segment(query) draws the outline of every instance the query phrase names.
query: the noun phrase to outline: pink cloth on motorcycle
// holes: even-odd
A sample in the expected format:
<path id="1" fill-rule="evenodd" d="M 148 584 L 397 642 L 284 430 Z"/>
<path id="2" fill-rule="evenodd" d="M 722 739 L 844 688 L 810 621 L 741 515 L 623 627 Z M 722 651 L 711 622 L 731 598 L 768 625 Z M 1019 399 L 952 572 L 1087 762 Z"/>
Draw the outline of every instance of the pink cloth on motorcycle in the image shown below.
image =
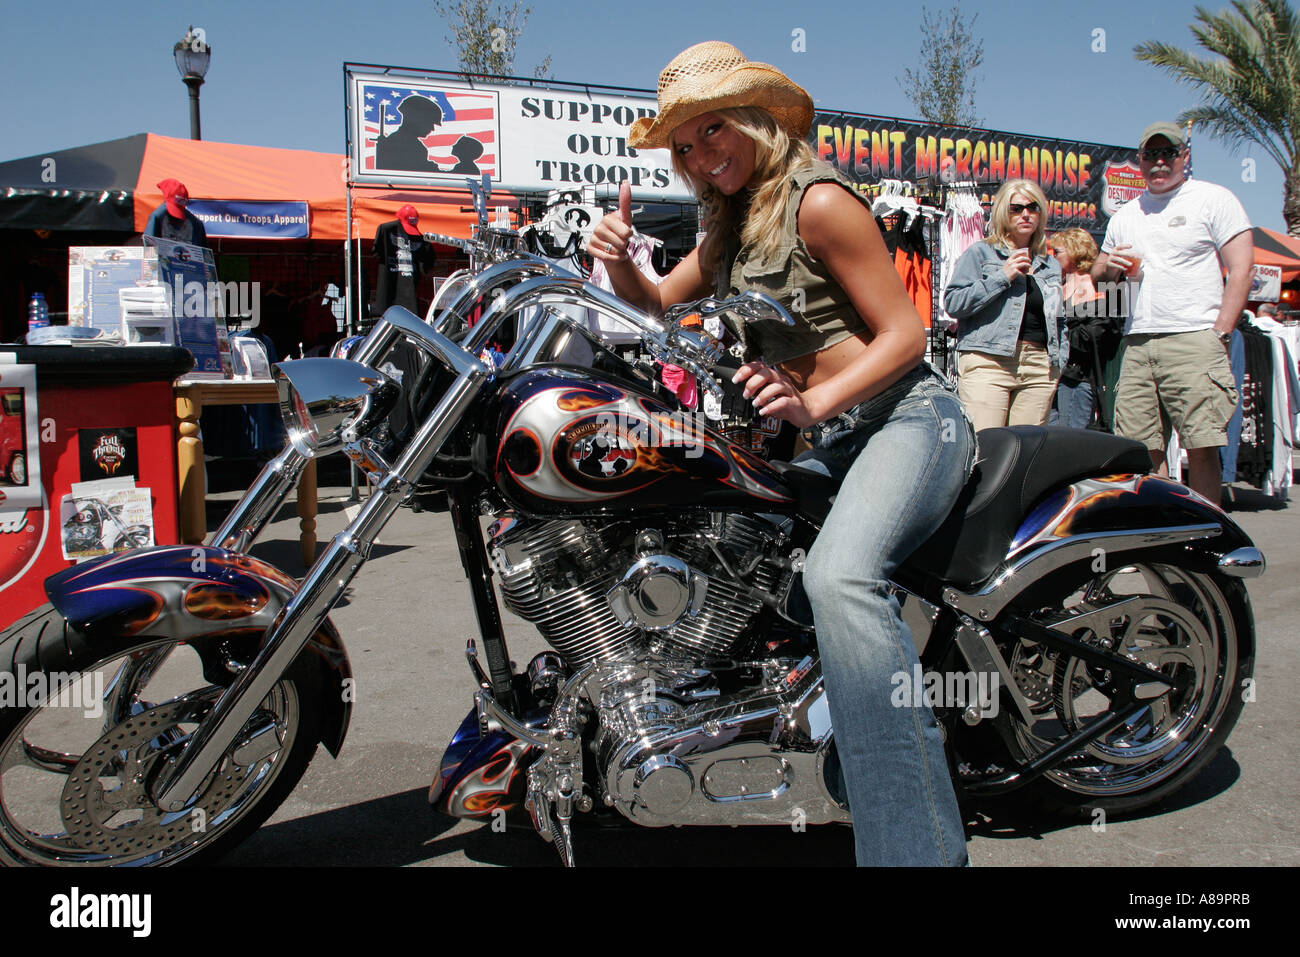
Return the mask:
<path id="1" fill-rule="evenodd" d="M 672 390 L 682 404 L 689 409 L 695 409 L 698 401 L 698 393 L 696 379 L 681 367 L 673 364 L 664 364 L 660 376 L 662 383 Z"/>

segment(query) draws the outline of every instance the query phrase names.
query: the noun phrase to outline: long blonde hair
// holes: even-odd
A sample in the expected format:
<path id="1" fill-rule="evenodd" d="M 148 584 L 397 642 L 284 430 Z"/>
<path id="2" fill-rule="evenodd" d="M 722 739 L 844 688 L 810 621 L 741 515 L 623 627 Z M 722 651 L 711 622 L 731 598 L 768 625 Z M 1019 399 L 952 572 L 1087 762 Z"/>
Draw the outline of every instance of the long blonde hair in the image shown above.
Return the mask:
<path id="1" fill-rule="evenodd" d="M 791 187 L 791 176 L 815 161 L 811 149 L 805 141 L 792 138 L 767 111 L 756 107 L 732 107 L 714 111 L 739 132 L 751 139 L 755 146 L 755 175 L 760 184 L 750 195 L 745 189 L 729 197 L 720 193 L 711 184 L 692 177 L 676 150 L 671 150 L 673 166 L 678 175 L 690 184 L 703 210 L 701 226 L 707 233 L 699 251 L 701 266 L 708 273 L 716 272 L 726 238 L 739 232 L 741 246 L 752 246 L 759 258 L 770 256 L 780 245 L 782 220 Z"/>
<path id="2" fill-rule="evenodd" d="M 1046 198 L 1040 187 L 1029 179 L 1013 179 L 1005 182 L 995 195 L 985 242 L 1012 248 L 1009 205 L 1013 196 L 1018 193 L 1028 197 L 1039 206 L 1038 224 L 1030 240 L 1029 249 L 1034 256 L 1047 256 L 1046 227 L 1048 211 Z"/>

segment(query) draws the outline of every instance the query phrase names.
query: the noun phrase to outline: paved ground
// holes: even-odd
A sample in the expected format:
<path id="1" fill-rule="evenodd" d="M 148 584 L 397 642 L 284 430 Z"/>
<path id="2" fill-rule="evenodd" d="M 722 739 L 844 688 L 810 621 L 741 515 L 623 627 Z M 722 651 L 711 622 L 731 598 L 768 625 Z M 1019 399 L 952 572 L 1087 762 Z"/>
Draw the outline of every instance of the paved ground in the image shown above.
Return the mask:
<path id="1" fill-rule="evenodd" d="M 298 788 L 267 825 L 227 858 L 230 864 L 483 866 L 556 865 L 555 851 L 530 832 L 494 833 L 488 826 L 441 819 L 429 810 L 425 795 L 446 740 L 471 707 L 472 684 L 462 653 L 474 621 L 446 513 L 401 511 L 332 617 L 345 638 L 357 679 L 355 711 L 348 741 L 337 761 L 321 750 Z M 1297 610 L 1300 605 L 1300 501 L 1288 508 L 1247 489 L 1233 513 L 1268 557 L 1269 573 L 1250 585 L 1258 629 L 1257 691 L 1225 748 L 1198 779 L 1164 807 L 1126 820 L 1109 819 L 1103 829 L 1028 814 L 1012 806 L 981 802 L 966 808 L 972 863 L 978 866 L 1033 865 L 1300 865 L 1296 783 L 1300 778 L 1300 749 L 1295 745 L 1297 680 L 1300 674 Z M 796 834 L 786 828 L 580 831 L 575 847 L 581 863 L 605 864 L 709 865 L 718 863 L 771 865 L 852 864 L 852 846 L 848 829 L 830 826 Z M 293 574 L 302 575 L 290 507 L 254 551 Z M 321 494 L 320 535 L 323 542 L 344 525 L 347 488 L 324 487 Z M 530 625 L 506 617 L 512 657 L 522 663 L 543 647 Z M 234 493 L 224 494 L 210 502 L 210 522 L 217 522 Z"/>

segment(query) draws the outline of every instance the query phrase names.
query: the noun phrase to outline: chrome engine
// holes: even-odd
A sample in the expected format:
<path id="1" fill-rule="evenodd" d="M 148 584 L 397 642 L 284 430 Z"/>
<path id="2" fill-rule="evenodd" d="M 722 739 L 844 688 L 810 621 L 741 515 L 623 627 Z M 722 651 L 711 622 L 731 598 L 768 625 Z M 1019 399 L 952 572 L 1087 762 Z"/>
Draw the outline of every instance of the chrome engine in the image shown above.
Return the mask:
<path id="1" fill-rule="evenodd" d="M 498 519 L 489 531 L 489 552 L 507 608 L 534 624 L 563 659 L 564 680 L 549 679 L 555 699 L 548 731 L 557 740 L 581 740 L 598 773 L 578 799 L 574 786 L 582 772 L 570 746 L 549 750 L 529 771 L 529 804 L 540 832 L 549 837 L 568 832 L 565 812 L 549 823 L 557 807 L 590 807 L 596 800 L 642 825 L 770 823 L 783 825 L 848 821 L 848 811 L 824 783 L 832 736 L 818 661 L 811 657 L 775 657 L 752 646 L 751 629 L 765 605 L 779 615 L 796 570 L 789 540 L 775 524 L 753 516 L 707 513 L 671 519 L 652 528 L 626 521 Z"/>
<path id="2" fill-rule="evenodd" d="M 751 517 L 718 513 L 676 519 L 657 528 L 641 528 L 630 523 L 572 520 L 542 521 L 508 518 L 496 521 L 489 531 L 489 551 L 508 609 L 536 626 L 547 641 L 575 670 L 595 661 L 635 658 L 648 654 L 661 659 L 731 657 L 767 597 L 789 585 L 789 562 L 780 555 L 783 538 L 774 525 Z"/>

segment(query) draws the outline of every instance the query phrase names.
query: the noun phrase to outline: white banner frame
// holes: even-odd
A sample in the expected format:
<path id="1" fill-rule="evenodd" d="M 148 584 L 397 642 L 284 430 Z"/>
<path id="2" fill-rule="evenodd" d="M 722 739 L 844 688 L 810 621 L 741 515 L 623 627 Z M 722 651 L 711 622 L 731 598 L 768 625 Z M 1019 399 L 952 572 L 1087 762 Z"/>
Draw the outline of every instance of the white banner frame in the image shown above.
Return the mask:
<path id="1" fill-rule="evenodd" d="M 489 172 L 492 185 L 516 193 L 541 193 L 595 186 L 600 196 L 614 195 L 623 179 L 631 182 L 634 200 L 695 203 L 687 184 L 673 173 L 669 150 L 635 150 L 627 144 L 628 127 L 638 118 L 657 114 L 657 101 L 651 92 L 545 81 L 497 82 L 467 80 L 462 75 L 345 63 L 349 181 L 359 186 L 463 187 L 467 177 Z"/>

